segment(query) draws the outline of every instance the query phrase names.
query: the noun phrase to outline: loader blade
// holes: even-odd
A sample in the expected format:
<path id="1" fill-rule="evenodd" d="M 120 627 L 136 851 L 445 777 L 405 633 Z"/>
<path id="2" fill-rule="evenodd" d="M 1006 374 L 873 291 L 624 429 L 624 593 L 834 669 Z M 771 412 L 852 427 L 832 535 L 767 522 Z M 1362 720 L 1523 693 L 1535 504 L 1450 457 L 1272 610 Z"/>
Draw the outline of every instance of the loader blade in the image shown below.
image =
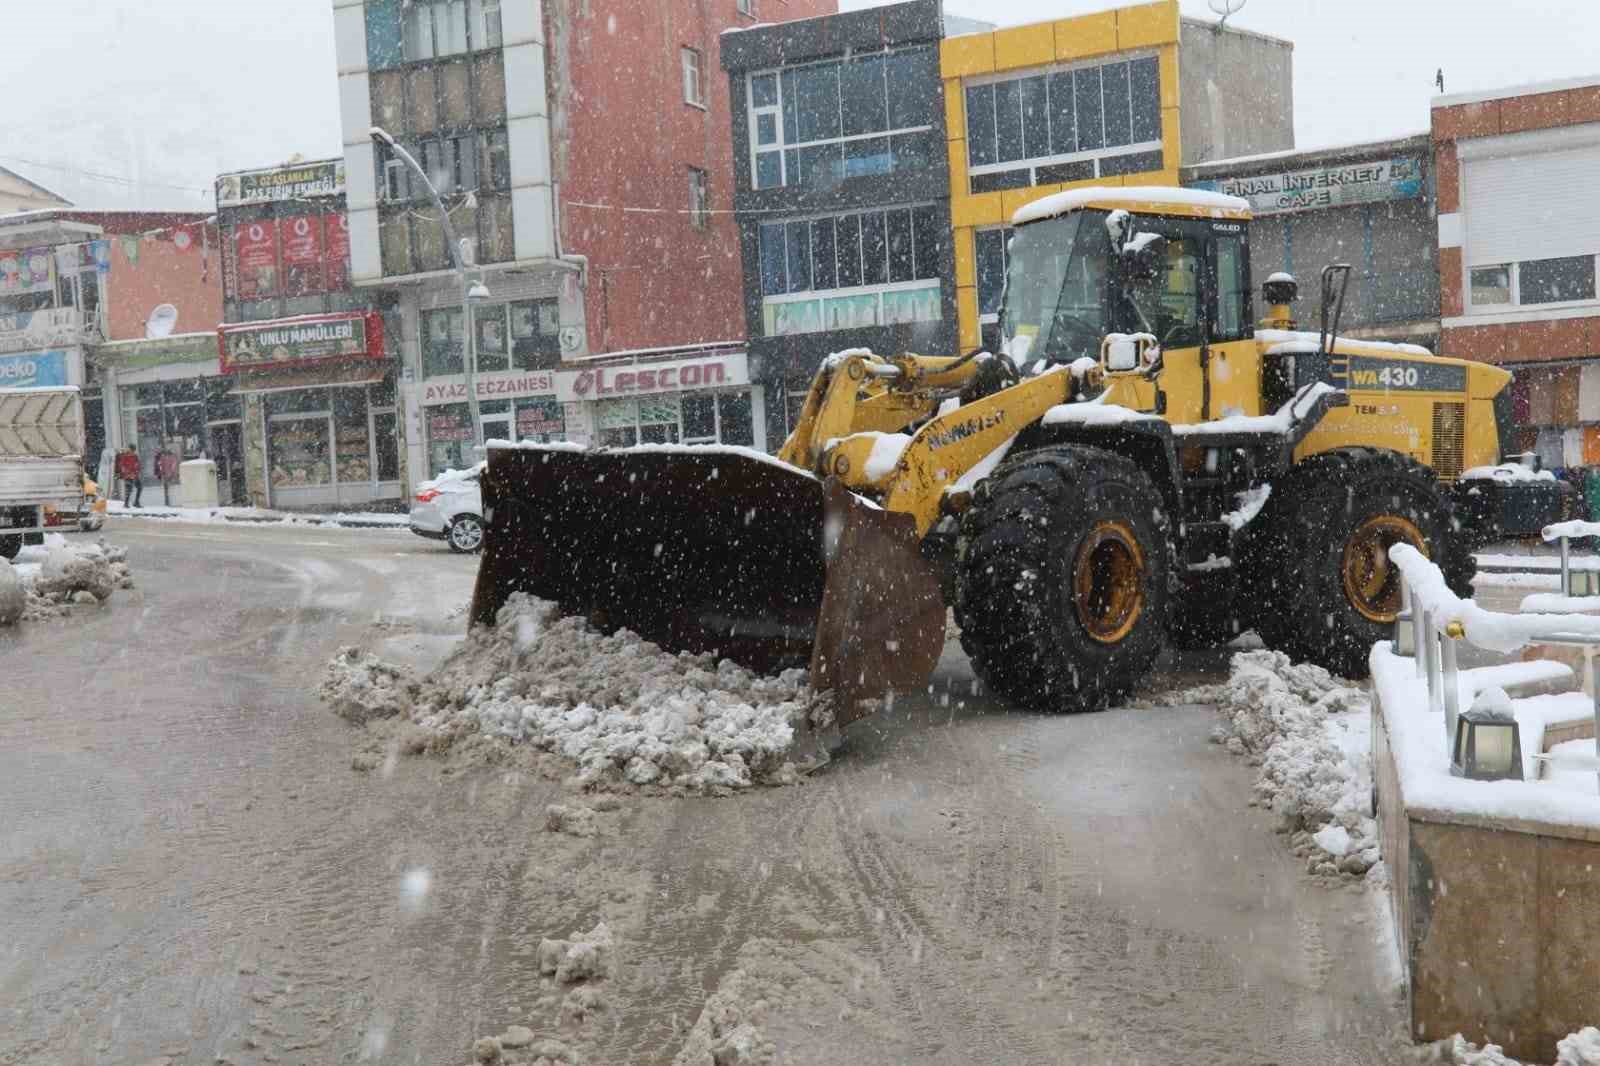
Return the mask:
<path id="1" fill-rule="evenodd" d="M 496 613 L 515 590 L 556 602 L 564 613 L 584 615 L 603 627 L 625 627 L 670 651 L 713 652 L 764 672 L 808 662 L 825 578 L 820 538 L 824 498 L 819 480 L 791 466 L 723 449 L 646 449 L 591 451 L 526 448 L 492 450 L 482 484 L 487 529 L 471 614 L 473 624 L 493 624 Z"/>
<path id="2" fill-rule="evenodd" d="M 888 691 L 906 693 L 922 687 L 936 664 L 944 647 L 946 614 L 936 568 L 921 553 L 912 516 L 888 512 L 863 501 L 832 479 L 825 486 L 824 551 L 827 559 L 826 576 L 810 670 L 813 689 L 833 691 L 837 724 L 842 727 L 864 715 L 861 701 L 882 696 Z"/>
<path id="3" fill-rule="evenodd" d="M 511 594 L 520 590 L 557 603 L 564 613 L 584 615 L 603 627 L 625 627 L 670 651 L 712 652 L 763 672 L 810 663 L 812 687 L 835 690 L 835 718 L 841 726 L 861 716 L 860 700 L 921 686 L 943 647 L 944 612 L 933 567 L 920 557 L 911 517 L 880 511 L 842 487 L 775 460 L 717 447 L 588 451 L 523 447 L 493 449 L 481 482 L 487 530 L 471 612 L 472 624 L 490 624 Z"/>

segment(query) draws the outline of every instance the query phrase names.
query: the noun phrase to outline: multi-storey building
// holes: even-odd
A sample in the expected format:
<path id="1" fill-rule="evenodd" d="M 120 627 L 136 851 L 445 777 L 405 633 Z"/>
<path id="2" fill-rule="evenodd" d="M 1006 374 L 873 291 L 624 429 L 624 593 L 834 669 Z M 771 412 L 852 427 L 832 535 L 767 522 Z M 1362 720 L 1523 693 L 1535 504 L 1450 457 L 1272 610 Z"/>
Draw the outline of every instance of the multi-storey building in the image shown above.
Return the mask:
<path id="1" fill-rule="evenodd" d="M 1005 272 L 1008 226 L 1015 209 L 1041 196 L 1075 186 L 1178 185 L 1181 164 L 1292 148 L 1292 45 L 1287 41 L 1179 16 L 1177 0 L 1164 0 L 1067 19 L 946 38 L 941 46 L 960 348 L 991 346 Z"/>
<path id="2" fill-rule="evenodd" d="M 354 286 L 393 295 L 401 368 L 398 396 L 411 468 L 419 475 L 470 462 L 462 289 L 431 200 L 399 158 L 374 143 L 369 129 L 379 125 L 416 156 L 439 190 L 489 296 L 472 310 L 476 389 L 486 437 L 594 440 L 609 443 L 705 439 L 757 444 L 749 412 L 754 402 L 742 337 L 725 86 L 707 75 L 720 32 L 765 18 L 801 16 L 822 8 L 825 0 L 792 0 L 771 12 L 745 0 L 609 5 L 560 0 L 334 0 Z"/>
<path id="3" fill-rule="evenodd" d="M 1600 208 L 1593 191 L 1593 175 L 1600 160 L 1600 77 L 1434 98 L 1431 112 L 1438 199 L 1438 267 L 1441 291 L 1441 345 L 1443 354 L 1483 360 L 1514 369 L 1512 450 L 1537 451 L 1547 468 L 1600 466 L 1600 297 L 1596 284 L 1596 259 L 1600 252 Z"/>
<path id="4" fill-rule="evenodd" d="M 1299 297 L 1291 308 L 1300 323 L 1315 324 L 1320 308 L 1320 273 L 1327 264 L 1347 263 L 1351 268 L 1339 332 L 1357 337 L 1438 347 L 1439 296 L 1431 147 L 1426 133 L 1414 136 L 1305 152 L 1278 152 L 1184 166 L 1182 174 L 1184 185 L 1227 193 L 1249 199 L 1253 210 L 1251 267 L 1258 280 L 1280 271 L 1294 274 L 1300 282 Z"/>
<path id="5" fill-rule="evenodd" d="M 940 103 L 938 44 L 945 32 L 939 0 L 907 2 L 724 34 L 720 54 L 731 97 L 734 199 L 744 271 L 744 319 L 753 376 L 766 398 L 766 442 L 774 449 L 793 425 L 811 379 L 826 354 L 847 348 L 942 353 L 955 348 L 955 295 L 943 109 Z"/>

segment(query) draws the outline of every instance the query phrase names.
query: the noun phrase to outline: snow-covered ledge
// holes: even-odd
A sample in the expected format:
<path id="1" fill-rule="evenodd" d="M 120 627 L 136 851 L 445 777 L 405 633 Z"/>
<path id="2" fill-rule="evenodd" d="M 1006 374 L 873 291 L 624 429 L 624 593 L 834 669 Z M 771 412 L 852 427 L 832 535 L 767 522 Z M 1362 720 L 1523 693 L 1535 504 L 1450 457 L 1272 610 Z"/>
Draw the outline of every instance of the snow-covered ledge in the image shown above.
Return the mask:
<path id="1" fill-rule="evenodd" d="M 1371 651 L 1373 764 L 1381 849 L 1387 869 L 1395 930 L 1404 965 L 1413 1037 L 1423 1041 L 1461 1032 L 1477 1043 L 1496 1042 L 1518 1058 L 1541 1062 L 1558 1039 L 1595 1019 L 1594 989 L 1600 985 L 1600 801 L 1590 776 L 1588 791 L 1565 790 L 1541 781 L 1530 764 L 1525 781 L 1468 781 L 1451 776 L 1442 714 L 1430 710 L 1425 680 L 1417 677 L 1413 660 L 1394 656 L 1385 642 Z M 1526 758 L 1544 750 L 1548 727 L 1590 714 L 1590 700 L 1580 692 L 1525 698 L 1515 703 Z M 1473 671 L 1462 671 L 1463 689 L 1471 687 Z"/>

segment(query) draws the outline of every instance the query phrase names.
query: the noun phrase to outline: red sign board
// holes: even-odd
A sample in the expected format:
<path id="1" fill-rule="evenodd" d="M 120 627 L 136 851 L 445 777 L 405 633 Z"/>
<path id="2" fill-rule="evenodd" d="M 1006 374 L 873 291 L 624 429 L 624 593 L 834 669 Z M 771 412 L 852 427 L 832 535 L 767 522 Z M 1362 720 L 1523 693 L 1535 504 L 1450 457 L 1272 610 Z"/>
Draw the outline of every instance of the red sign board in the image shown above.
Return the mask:
<path id="1" fill-rule="evenodd" d="M 320 292 L 324 290 L 323 245 L 323 217 L 319 215 L 285 217 L 278 222 L 284 272 L 284 296 L 296 296 Z"/>
<path id="2" fill-rule="evenodd" d="M 341 291 L 349 287 L 350 259 L 350 239 L 347 214 L 342 213 L 323 215 L 325 238 L 325 267 L 327 288 L 331 291 Z"/>
<path id="3" fill-rule="evenodd" d="M 238 279 L 238 297 L 247 300 L 271 297 L 278 294 L 277 273 L 277 227 L 269 219 L 237 226 L 234 233 L 237 249 Z"/>

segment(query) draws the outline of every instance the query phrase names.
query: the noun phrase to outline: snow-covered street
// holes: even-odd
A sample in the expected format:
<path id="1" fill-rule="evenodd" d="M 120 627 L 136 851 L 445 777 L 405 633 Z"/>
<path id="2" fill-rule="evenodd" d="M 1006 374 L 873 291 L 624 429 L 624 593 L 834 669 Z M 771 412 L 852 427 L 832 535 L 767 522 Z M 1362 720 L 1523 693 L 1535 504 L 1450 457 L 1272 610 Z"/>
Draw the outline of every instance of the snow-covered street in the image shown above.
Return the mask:
<path id="1" fill-rule="evenodd" d="M 337 649 L 353 645 L 427 673 L 461 634 L 477 562 L 403 532 L 118 520 L 109 531 L 139 580 L 88 615 L 0 630 L 12 712 L 0 719 L 0 934 L 0 1062 L 467 1062 L 477 1038 L 507 1033 L 510 1061 L 559 1045 L 572 1063 L 756 1062 L 772 1046 L 790 1063 L 1389 1063 L 1400 1059 L 1401 1018 L 1378 899 L 1364 882 L 1312 879 L 1264 810 L 1249 806 L 1256 770 L 1208 739 L 1220 719 L 1211 708 L 1179 705 L 1064 718 L 1009 711 L 979 693 L 960 648 L 948 644 L 930 691 L 851 728 L 843 757 L 799 783 L 720 798 L 581 791 L 568 778 L 477 747 L 365 760 L 366 736 L 320 703 L 316 688 Z M 605 924 L 605 976 L 546 973 L 543 941 L 587 942 Z M 1165 662 L 1166 684 L 1187 688 L 1227 676 L 1221 652 Z"/>

